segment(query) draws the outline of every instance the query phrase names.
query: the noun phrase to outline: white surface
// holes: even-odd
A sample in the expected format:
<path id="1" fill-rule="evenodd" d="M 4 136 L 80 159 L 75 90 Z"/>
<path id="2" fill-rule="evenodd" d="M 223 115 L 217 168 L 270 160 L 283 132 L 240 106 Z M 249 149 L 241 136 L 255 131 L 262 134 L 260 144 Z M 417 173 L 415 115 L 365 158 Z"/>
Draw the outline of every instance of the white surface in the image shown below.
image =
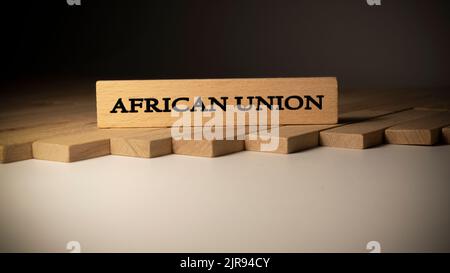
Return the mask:
<path id="1" fill-rule="evenodd" d="M 270 252 L 343 251 L 366 252 L 366 243 L 375 240 L 380 242 L 382 251 L 450 251 L 450 146 L 423 147 L 387 145 L 365 150 L 352 150 L 321 147 L 290 155 L 280 155 L 251 152 L 244 152 L 213 159 L 173 155 L 152 159 L 109 156 L 69 164 L 32 160 L 0 165 L 0 251 L 49 251 L 66 252 L 66 242 L 79 241 L 83 252 L 108 251 L 185 252 Z"/>

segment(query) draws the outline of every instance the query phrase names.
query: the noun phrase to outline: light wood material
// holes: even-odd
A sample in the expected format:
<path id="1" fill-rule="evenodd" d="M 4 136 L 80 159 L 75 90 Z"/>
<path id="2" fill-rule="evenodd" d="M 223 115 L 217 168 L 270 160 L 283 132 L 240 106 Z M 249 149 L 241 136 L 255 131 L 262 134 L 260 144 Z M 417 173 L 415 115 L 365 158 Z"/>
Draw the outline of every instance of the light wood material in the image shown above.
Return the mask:
<path id="1" fill-rule="evenodd" d="M 92 81 L 88 86 L 79 88 L 69 84 L 59 86 L 49 93 L 46 86 L 42 86 L 40 91 L 36 92 L 36 85 L 31 85 L 26 88 L 34 91 L 24 96 L 13 96 L 5 97 L 2 101 L 4 105 L 0 109 L 0 162 L 8 162 L 32 158 L 32 143 L 39 140 L 45 141 L 51 138 L 68 135 L 74 136 L 96 130 L 95 88 Z M 449 103 L 447 92 L 442 92 L 435 90 L 408 90 L 397 89 L 393 90 L 360 90 L 339 92 L 340 116 L 339 124 L 334 124 L 333 127 L 364 121 L 385 114 L 407 109 L 419 107 L 423 109 L 444 109 Z M 158 144 L 151 138 L 152 132 L 142 134 L 133 132 L 123 137 L 129 144 L 123 146 L 112 144 L 111 139 L 121 140 L 122 136 L 110 135 L 104 138 L 104 140 L 110 139 L 110 151 L 117 147 L 117 154 L 136 156 L 153 157 L 158 147 L 167 152 L 168 141 Z M 203 141 L 188 140 L 175 142 L 176 148 L 180 154 L 207 156 L 215 156 L 242 150 L 242 140 L 235 140 L 221 141 L 217 140 Z M 318 125 L 295 125 L 299 135 L 296 139 L 299 148 L 287 148 L 282 152 L 299 150 L 309 147 L 308 143 L 315 143 L 310 134 L 305 133 L 305 128 Z M 444 140 L 448 141 L 448 129 L 443 128 L 442 132 Z M 89 152 L 93 153 L 99 147 L 97 142 Z M 268 93 L 270 85 L 262 85 Z M 14 86 L 14 94 L 22 91 Z M 50 145 L 50 150 L 55 149 L 54 145 Z M 85 150 L 87 144 L 82 144 Z M 128 149 L 137 149 L 134 152 Z M 100 142 L 101 146 L 106 142 Z M 290 134 L 289 139 L 294 137 Z M 68 87 L 70 92 L 66 92 Z"/>
<path id="2" fill-rule="evenodd" d="M 442 134 L 443 142 L 447 144 L 450 144 L 450 127 L 444 127 L 442 130 Z"/>
<path id="3" fill-rule="evenodd" d="M 110 138 L 116 136 L 135 134 L 142 134 L 156 129 L 96 129 L 79 133 L 54 137 L 46 139 L 41 139 L 34 142 L 32 146 L 33 150 L 33 157 L 37 159 L 65 162 L 72 162 L 97 157 L 111 154 L 110 153 Z"/>
<path id="4" fill-rule="evenodd" d="M 310 148 L 318 146 L 319 134 L 320 131 L 325 129 L 330 128 L 337 125 L 292 125 L 288 126 L 283 126 L 279 128 L 279 136 L 272 136 L 272 138 L 277 138 L 278 148 L 273 150 L 267 152 L 286 154 L 296 152 Z M 263 144 L 269 144 L 270 141 L 274 141 L 273 139 L 265 141 L 261 140 L 257 133 L 252 133 L 246 136 L 245 145 L 245 149 L 251 151 L 262 151 L 261 146 Z M 269 133 L 273 133 L 273 131 L 268 130 Z M 257 138 L 252 140 L 252 137 Z"/>
<path id="5" fill-rule="evenodd" d="M 95 122 L 86 123 L 82 122 L 63 122 L 63 123 L 44 125 L 28 128 L 4 131 L 0 132 L 0 162 L 5 163 L 29 159 L 32 159 L 32 143 L 39 139 L 43 139 L 65 134 L 70 134 L 92 130 L 95 130 L 97 126 Z"/>
<path id="6" fill-rule="evenodd" d="M 238 95 L 244 98 L 241 102 L 243 106 L 248 105 L 247 96 L 259 96 L 269 101 L 268 96 L 282 96 L 282 105 L 289 101 L 294 108 L 298 106 L 295 100 L 288 100 L 288 96 L 299 96 L 305 101 L 302 108 L 294 110 L 290 110 L 283 106 L 284 110 L 280 110 L 280 124 L 337 124 L 338 95 L 336 78 L 331 77 L 327 78 L 271 78 L 249 79 L 214 79 L 192 80 L 147 80 L 125 81 L 97 81 L 97 112 L 98 124 L 100 128 L 115 127 L 170 127 L 179 117 L 172 117 L 170 112 L 164 112 L 165 107 L 164 98 L 170 98 L 169 108 L 166 110 L 172 110 L 171 104 L 177 98 L 184 97 L 188 98 L 190 102 L 182 101 L 179 108 L 192 107 L 196 97 L 201 97 L 203 102 L 207 106 L 211 103 L 208 97 L 213 97 L 222 102 L 221 97 L 227 97 L 226 105 L 236 105 Z M 122 99 L 123 104 L 127 111 L 131 110 L 131 103 L 128 99 L 139 99 L 142 105 L 136 108 L 134 113 L 127 113 L 117 109 L 117 113 L 111 113 L 119 99 Z M 159 100 L 157 106 L 162 112 L 156 112 L 154 108 L 149 108 L 152 112 L 145 112 L 148 98 Z M 322 110 L 307 101 L 306 95 L 319 100 L 318 96 L 322 96 Z M 273 99 L 274 104 L 278 104 L 278 99 Z M 230 126 L 230 124 L 223 124 L 223 126 Z M 202 122 L 208 122 L 205 118 Z"/>
<path id="7" fill-rule="evenodd" d="M 279 131 L 279 135 L 278 139 L 279 143 L 279 148 L 269 152 L 286 154 L 296 152 L 315 147 L 319 145 L 319 133 L 324 130 L 366 120 L 395 112 L 399 110 L 404 109 L 402 105 L 397 107 L 375 107 L 372 109 L 354 111 L 340 114 L 339 120 L 339 124 L 331 125 L 290 125 L 281 127 Z M 251 140 L 251 133 L 246 137 L 245 146 L 246 150 L 255 151 L 261 151 L 261 144 L 266 144 L 270 141 L 264 141 L 260 138 L 255 136 Z"/>
<path id="8" fill-rule="evenodd" d="M 193 136 L 197 133 L 201 134 L 204 129 L 197 127 L 193 128 L 190 140 L 182 139 L 172 139 L 172 149 L 174 154 L 207 157 L 215 157 L 233 153 L 243 151 L 245 147 L 244 143 L 246 134 L 258 131 L 260 127 L 256 126 L 243 126 L 243 132 L 239 132 L 238 127 L 226 128 L 218 128 L 218 130 L 223 130 L 223 134 L 224 138 L 220 139 L 213 139 L 209 140 L 205 138 L 201 140 L 195 140 Z M 234 131 L 232 139 L 224 139 L 226 136 L 226 130 L 232 130 Z M 212 129 L 213 133 L 214 129 Z"/>
<path id="9" fill-rule="evenodd" d="M 119 155 L 137 157 L 151 158 L 169 154 L 173 153 L 172 152 L 172 140 L 171 133 L 170 129 L 159 129 L 142 134 L 133 133 L 130 135 L 114 136 L 110 138 L 111 146 L 111 155 Z"/>
<path id="10" fill-rule="evenodd" d="M 378 145 L 383 143 L 384 134 L 384 130 L 397 124 L 424 117 L 436 113 L 435 111 L 415 110 L 409 110 L 383 116 L 365 121 L 346 125 L 323 131 L 320 134 L 320 144 L 324 146 L 359 149 L 363 149 Z"/>
<path id="11" fill-rule="evenodd" d="M 421 145 L 431 145 L 436 144 L 439 140 L 442 128 L 450 124 L 450 112 L 446 111 L 447 112 L 441 112 L 422 118 L 399 124 L 395 126 L 388 128 L 385 132 L 385 138 L 387 143 L 396 144 Z"/>
<path id="12" fill-rule="evenodd" d="M 244 150 L 244 140 L 178 140 L 172 142 L 172 149 L 174 154 L 187 155 L 191 156 L 206 157 L 216 157 L 242 151 Z"/>

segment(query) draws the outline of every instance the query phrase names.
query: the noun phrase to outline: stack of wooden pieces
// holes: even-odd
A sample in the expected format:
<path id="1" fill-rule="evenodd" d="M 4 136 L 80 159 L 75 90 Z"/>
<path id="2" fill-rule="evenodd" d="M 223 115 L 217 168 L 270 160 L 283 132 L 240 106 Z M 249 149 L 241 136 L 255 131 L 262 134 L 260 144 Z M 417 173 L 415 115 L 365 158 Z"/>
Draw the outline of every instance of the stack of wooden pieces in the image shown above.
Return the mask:
<path id="1" fill-rule="evenodd" d="M 384 131 L 392 126 L 420 118 L 426 117 L 435 113 L 434 111 L 420 110 L 415 110 L 413 109 L 390 114 L 360 122 L 346 125 L 323 131 L 320 134 L 320 144 L 324 146 L 346 148 L 363 149 L 375 146 L 383 143 Z"/>
<path id="2" fill-rule="evenodd" d="M 393 144 L 420 145 L 433 145 L 437 143 L 443 130 L 446 131 L 444 127 L 450 124 L 450 111 L 443 111 L 417 119 L 399 124 L 389 128 L 385 132 L 386 142 Z M 445 137 L 445 132 L 443 134 Z"/>
<path id="3" fill-rule="evenodd" d="M 375 93 L 357 92 L 349 93 L 343 92 L 340 101 L 339 123 L 327 125 L 288 125 L 266 129 L 258 127 L 247 126 L 242 129 L 232 128 L 233 136 L 226 139 L 203 138 L 204 128 L 191 128 L 191 139 L 180 139 L 173 136 L 171 128 L 139 128 L 117 129 L 99 129 L 96 122 L 95 99 L 90 95 L 74 98 L 54 100 L 50 97 L 46 100 L 42 99 L 28 108 L 15 108 L 2 109 L 0 113 L 0 162 L 5 163 L 34 158 L 55 161 L 70 162 L 107 155 L 116 155 L 149 158 L 172 154 L 207 157 L 214 157 L 242 151 L 266 151 L 274 153 L 288 154 L 320 146 L 363 149 L 386 143 L 405 145 L 434 145 L 440 143 L 450 144 L 450 120 L 449 103 L 437 96 L 427 100 L 428 93 L 414 92 L 408 99 L 398 103 L 404 97 L 402 92 L 383 92 Z M 278 145 L 275 149 L 269 150 L 261 148 L 275 140 Z M 225 137 L 230 128 L 219 128 Z M 197 134 L 203 135 L 201 139 L 195 138 Z M 273 138 L 269 139 L 262 137 L 268 135 Z"/>

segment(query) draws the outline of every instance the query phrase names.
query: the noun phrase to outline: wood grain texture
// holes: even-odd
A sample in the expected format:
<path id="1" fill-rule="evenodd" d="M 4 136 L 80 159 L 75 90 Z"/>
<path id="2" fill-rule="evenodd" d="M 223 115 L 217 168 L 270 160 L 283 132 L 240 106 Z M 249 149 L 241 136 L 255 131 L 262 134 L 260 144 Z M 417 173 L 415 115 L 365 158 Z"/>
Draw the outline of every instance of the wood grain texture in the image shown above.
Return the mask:
<path id="1" fill-rule="evenodd" d="M 385 132 L 385 138 L 387 143 L 394 144 L 421 145 L 433 145 L 438 142 L 440 137 L 442 128 L 450 124 L 450 112 L 446 111 L 444 112 L 439 112 L 435 114 L 414 120 L 402 123 L 389 128 Z"/>
<path id="2" fill-rule="evenodd" d="M 119 155 L 136 157 L 151 158 L 169 154 L 173 153 L 172 152 L 172 140 L 171 133 L 170 129 L 155 129 L 154 131 L 150 131 L 142 134 L 133 133 L 128 135 L 115 136 L 111 137 L 110 141 L 111 145 L 111 155 Z"/>
<path id="3" fill-rule="evenodd" d="M 375 107 L 372 109 L 359 110 L 345 113 L 339 115 L 339 123 L 332 125 L 289 125 L 281 127 L 279 131 L 279 138 L 278 136 L 279 148 L 269 152 L 285 154 L 296 152 L 315 147 L 319 145 L 319 133 L 324 130 L 342 126 L 351 123 L 359 122 L 363 121 L 395 112 L 398 110 L 404 109 L 402 105 L 397 107 Z M 266 144 L 270 141 L 264 141 L 254 135 L 252 140 L 250 134 L 246 138 L 245 145 L 246 150 L 261 152 L 261 144 Z"/>
<path id="4" fill-rule="evenodd" d="M 208 97 L 222 98 L 228 96 L 227 105 L 236 105 L 236 96 L 244 97 L 243 106 L 247 105 L 247 96 L 260 96 L 266 98 L 270 96 L 281 96 L 285 99 L 289 96 L 309 96 L 323 95 L 323 104 L 321 110 L 315 107 L 308 110 L 303 107 L 296 110 L 285 109 L 280 111 L 280 124 L 337 124 L 338 95 L 336 78 L 330 77 L 328 78 L 277 78 L 243 79 L 214 79 L 192 80 L 155 80 L 121 81 L 97 81 L 97 115 L 99 127 L 103 128 L 116 127 L 170 127 L 178 118 L 172 117 L 170 112 L 144 112 L 145 105 L 134 113 L 111 113 L 118 99 L 122 97 L 124 104 L 131 98 L 154 98 L 158 100 L 160 108 L 163 104 L 162 99 L 168 97 L 172 99 L 183 97 L 189 98 L 189 102 L 183 102 L 183 104 L 192 107 L 195 97 L 201 97 L 205 104 L 209 104 Z M 226 127 L 231 124 L 222 124 Z"/>
<path id="5" fill-rule="evenodd" d="M 29 159 L 32 159 L 32 144 L 35 140 L 48 138 L 60 135 L 77 133 L 96 129 L 96 122 L 75 122 L 64 122 L 55 124 L 43 125 L 34 127 L 32 126 L 28 128 L 4 131 L 0 132 L 0 162 L 5 163 Z"/>
<path id="6" fill-rule="evenodd" d="M 58 136 L 45 139 L 39 139 L 32 144 L 33 153 L 33 157 L 37 159 L 65 162 L 72 162 L 96 157 L 108 155 L 111 153 L 110 148 L 110 138 L 116 136 L 135 134 L 142 134 L 156 129 L 96 129 L 74 134 Z"/>
<path id="7" fill-rule="evenodd" d="M 258 131 L 260 126 L 243 126 L 238 129 L 240 127 L 223 127 L 217 129 L 223 131 L 223 138 L 218 138 L 208 139 L 204 138 L 200 140 L 196 140 L 194 136 L 196 133 L 201 135 L 204 129 L 196 127 L 191 131 L 191 140 L 183 139 L 172 139 L 172 149 L 174 154 L 186 155 L 204 157 L 215 157 L 233 153 L 243 151 L 245 147 L 244 143 L 246 134 Z M 226 130 L 233 130 L 233 137 L 226 140 Z M 214 128 L 210 131 L 215 132 Z"/>
<path id="8" fill-rule="evenodd" d="M 436 113 L 435 111 L 415 110 L 408 110 L 379 117 L 356 123 L 349 124 L 320 132 L 320 145 L 334 147 L 359 149 L 363 149 L 378 145 L 383 143 L 384 135 L 384 130 L 400 123 L 424 117 Z"/>
<path id="9" fill-rule="evenodd" d="M 277 139 L 263 140 L 255 133 L 251 133 L 246 136 L 245 145 L 245 149 L 249 151 L 255 151 L 262 152 L 262 144 L 268 144 L 273 141 L 278 142 L 278 146 L 275 150 L 266 151 L 268 152 L 286 154 L 296 152 L 318 146 L 319 136 L 320 131 L 337 125 L 290 125 L 279 127 L 278 136 L 272 135 L 271 138 L 275 138 Z M 268 133 L 273 134 L 275 133 L 269 129 Z"/>
<path id="10" fill-rule="evenodd" d="M 450 144 L 450 127 L 445 127 L 443 128 L 442 129 L 442 138 L 444 143 L 449 144 Z"/>
<path id="11" fill-rule="evenodd" d="M 206 157 L 216 157 L 225 155 L 245 150 L 244 149 L 244 140 L 177 140 L 172 142 L 172 149 L 174 154 L 187 155 L 191 156 Z"/>

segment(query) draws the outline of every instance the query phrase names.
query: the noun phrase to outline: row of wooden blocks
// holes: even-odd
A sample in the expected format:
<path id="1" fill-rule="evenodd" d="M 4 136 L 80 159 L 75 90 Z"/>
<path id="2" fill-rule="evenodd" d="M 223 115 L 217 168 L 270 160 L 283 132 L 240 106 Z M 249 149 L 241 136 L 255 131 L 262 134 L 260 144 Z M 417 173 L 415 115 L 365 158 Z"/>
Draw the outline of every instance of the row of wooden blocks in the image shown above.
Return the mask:
<path id="1" fill-rule="evenodd" d="M 261 151 L 261 145 L 269 141 L 264 141 L 257 137 L 251 137 L 261 133 L 257 127 L 245 127 L 245 136 L 237 134 L 233 140 L 176 140 L 171 137 L 171 128 L 98 129 L 95 121 L 86 122 L 80 121 L 44 125 L 28 128 L 0 132 L 0 162 L 5 163 L 33 158 L 53 161 L 70 162 L 112 154 L 119 155 L 151 158 L 173 153 L 178 154 L 195 156 L 214 157 L 245 150 L 256 151 Z M 320 145 L 334 147 L 362 149 L 372 147 L 383 143 L 417 145 L 433 145 L 441 141 L 448 144 L 450 140 L 450 112 L 446 110 L 378 108 L 354 111 L 339 115 L 340 124 L 330 125 L 297 125 L 277 127 L 279 147 L 271 152 L 286 154 L 300 151 Z M 275 132 L 273 127 L 269 132 Z"/>

